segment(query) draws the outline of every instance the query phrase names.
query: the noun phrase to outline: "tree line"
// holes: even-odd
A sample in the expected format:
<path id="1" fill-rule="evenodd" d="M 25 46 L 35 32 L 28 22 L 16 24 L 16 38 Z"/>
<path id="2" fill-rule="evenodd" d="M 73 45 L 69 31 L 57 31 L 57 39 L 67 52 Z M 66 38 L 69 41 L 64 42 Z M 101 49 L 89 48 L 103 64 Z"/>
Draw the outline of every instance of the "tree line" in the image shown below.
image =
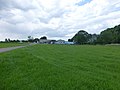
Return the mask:
<path id="1" fill-rule="evenodd" d="M 35 43 L 39 42 L 40 39 L 46 39 L 47 41 L 47 37 L 45 36 L 44 36 L 39 39 L 40 38 L 33 38 L 32 36 L 28 36 L 28 40 L 17 40 L 19 39 L 15 40 L 11 40 L 10 38 L 6 38 L 5 41 L 0 41 L 1 42 L 8 42 L 6 43 L 13 42 L 32 42 L 30 43 L 37 42 Z"/>
<path id="2" fill-rule="evenodd" d="M 73 42 L 76 44 L 113 44 L 120 43 L 120 25 L 118 25 L 112 28 L 109 28 L 103 31 L 99 34 L 90 34 L 87 32 L 83 30 L 81 30 L 77 33 L 70 39 L 68 39 L 68 41 Z"/>

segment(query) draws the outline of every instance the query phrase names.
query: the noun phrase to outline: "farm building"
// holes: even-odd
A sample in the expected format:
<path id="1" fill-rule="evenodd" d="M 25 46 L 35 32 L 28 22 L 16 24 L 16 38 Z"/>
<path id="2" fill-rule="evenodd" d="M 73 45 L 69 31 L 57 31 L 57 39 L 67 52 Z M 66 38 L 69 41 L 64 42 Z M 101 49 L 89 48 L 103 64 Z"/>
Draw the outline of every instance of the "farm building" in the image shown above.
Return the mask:
<path id="1" fill-rule="evenodd" d="M 55 44 L 62 44 L 71 45 L 75 43 L 66 41 L 60 39 L 61 40 L 56 41 Z"/>
<path id="2" fill-rule="evenodd" d="M 65 44 L 68 45 L 73 45 L 74 43 L 75 42 L 71 42 L 65 41 Z"/>
<path id="3" fill-rule="evenodd" d="M 61 40 L 58 40 L 54 43 L 57 44 L 65 44 L 65 41 L 60 39 Z"/>
<path id="4" fill-rule="evenodd" d="M 61 39 L 56 41 L 57 40 L 50 40 L 44 39 L 40 39 L 39 42 L 41 44 L 60 44 L 73 45 L 75 43 L 71 42 L 70 42 L 62 40 Z"/>
<path id="5" fill-rule="evenodd" d="M 40 39 L 39 42 L 41 44 L 53 44 L 57 41 L 55 40 L 50 40 L 44 39 Z"/>

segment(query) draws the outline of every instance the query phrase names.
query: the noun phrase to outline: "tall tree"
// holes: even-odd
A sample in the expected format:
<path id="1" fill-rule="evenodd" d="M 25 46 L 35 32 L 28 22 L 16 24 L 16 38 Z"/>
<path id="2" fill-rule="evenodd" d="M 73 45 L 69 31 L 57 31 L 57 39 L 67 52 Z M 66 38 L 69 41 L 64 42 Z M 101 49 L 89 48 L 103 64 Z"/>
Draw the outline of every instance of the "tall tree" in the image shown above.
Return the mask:
<path id="1" fill-rule="evenodd" d="M 83 30 L 81 30 L 76 34 L 75 35 L 71 40 L 72 40 L 77 44 L 86 44 L 87 43 L 89 38 L 89 34 L 85 31 Z"/>
<path id="2" fill-rule="evenodd" d="M 113 27 L 115 28 L 109 28 L 101 32 L 97 40 L 98 43 L 103 44 L 107 44 L 116 43 L 120 43 L 120 25 L 117 26 Z"/>
<path id="3" fill-rule="evenodd" d="M 44 36 L 39 39 L 43 39 L 47 40 L 47 37 L 45 36 Z"/>
<path id="4" fill-rule="evenodd" d="M 32 36 L 28 36 L 28 40 L 29 42 L 33 42 L 34 40 Z"/>

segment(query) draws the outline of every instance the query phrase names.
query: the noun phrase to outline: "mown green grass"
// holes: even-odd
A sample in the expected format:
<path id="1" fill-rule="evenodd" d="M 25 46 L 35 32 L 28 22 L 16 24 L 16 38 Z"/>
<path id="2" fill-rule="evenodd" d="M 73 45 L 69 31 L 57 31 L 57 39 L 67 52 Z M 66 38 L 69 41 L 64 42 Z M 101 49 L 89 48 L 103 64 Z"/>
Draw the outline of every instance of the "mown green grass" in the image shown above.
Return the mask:
<path id="1" fill-rule="evenodd" d="M 17 46 L 26 45 L 28 43 L 0 43 L 0 48 L 4 48 Z"/>
<path id="2" fill-rule="evenodd" d="M 0 54 L 0 90 L 119 90 L 120 88 L 120 46 L 80 46 L 72 45 L 69 46 L 65 45 L 36 45 L 28 47 Z"/>

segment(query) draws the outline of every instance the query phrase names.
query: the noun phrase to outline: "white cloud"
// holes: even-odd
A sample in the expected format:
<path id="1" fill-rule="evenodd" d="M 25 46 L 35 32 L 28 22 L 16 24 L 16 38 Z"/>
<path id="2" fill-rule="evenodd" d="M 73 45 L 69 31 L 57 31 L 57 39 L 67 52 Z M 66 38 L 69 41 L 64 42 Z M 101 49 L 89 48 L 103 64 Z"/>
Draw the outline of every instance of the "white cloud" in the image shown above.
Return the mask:
<path id="1" fill-rule="evenodd" d="M 18 39 L 26 39 L 28 35 L 31 35 L 35 37 L 40 37 L 46 34 L 49 38 L 58 39 L 60 38 L 65 39 L 71 38 L 76 32 L 82 29 L 86 30 L 90 33 L 99 33 L 103 30 L 109 27 L 112 27 L 118 24 L 120 24 L 120 0 L 90 0 L 92 1 L 88 3 L 87 0 L 0 0 L 0 40 L 4 40 L 5 38 Z M 78 3 L 84 2 L 86 1 L 87 2 L 86 4 L 81 5 Z"/>

